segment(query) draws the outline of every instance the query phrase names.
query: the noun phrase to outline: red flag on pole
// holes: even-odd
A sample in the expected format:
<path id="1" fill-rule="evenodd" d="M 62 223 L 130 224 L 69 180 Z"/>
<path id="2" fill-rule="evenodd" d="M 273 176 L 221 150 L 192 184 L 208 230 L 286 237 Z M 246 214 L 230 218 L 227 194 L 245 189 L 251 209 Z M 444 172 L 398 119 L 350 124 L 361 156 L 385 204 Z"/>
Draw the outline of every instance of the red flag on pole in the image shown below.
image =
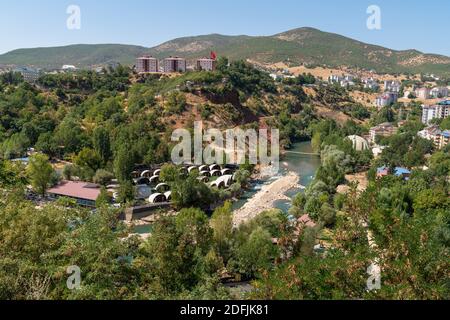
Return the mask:
<path id="1" fill-rule="evenodd" d="M 217 56 L 216 52 L 212 51 L 211 52 L 210 57 L 212 58 L 210 59 L 216 60 Z"/>

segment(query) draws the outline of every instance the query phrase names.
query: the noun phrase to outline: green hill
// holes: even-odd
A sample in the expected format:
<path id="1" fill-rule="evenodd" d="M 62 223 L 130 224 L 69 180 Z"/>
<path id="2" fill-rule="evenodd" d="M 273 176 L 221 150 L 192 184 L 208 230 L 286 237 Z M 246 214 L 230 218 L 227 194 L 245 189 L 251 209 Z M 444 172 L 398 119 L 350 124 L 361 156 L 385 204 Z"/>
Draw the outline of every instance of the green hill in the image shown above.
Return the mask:
<path id="1" fill-rule="evenodd" d="M 47 69 L 60 68 L 65 64 L 75 65 L 76 67 L 83 68 L 106 64 L 114 62 L 118 62 L 124 64 L 133 64 L 136 56 L 143 54 L 147 49 L 143 47 L 127 45 L 113 44 L 100 44 L 92 45 L 81 44 L 59 47 L 24 49 L 15 50 L 0 56 L 0 64 L 27 65 Z"/>
<path id="2" fill-rule="evenodd" d="M 232 59 L 249 59 L 263 63 L 288 62 L 293 65 L 305 64 L 312 65 L 326 65 L 332 67 L 342 66 L 357 67 L 384 73 L 433 73 L 441 75 L 450 75 L 450 58 L 445 56 L 432 54 L 425 54 L 415 50 L 398 51 L 364 43 L 336 34 L 324 32 L 311 28 L 301 28 L 270 36 L 253 37 L 249 36 L 227 36 L 215 34 L 175 39 L 152 48 L 147 49 L 143 47 L 123 45 L 78 45 L 54 48 L 21 49 L 0 56 L 0 64 L 24 64 L 47 68 L 57 68 L 64 64 L 73 64 L 79 67 L 88 67 L 105 64 L 113 61 L 132 65 L 136 56 L 145 53 L 161 58 L 172 55 L 182 56 L 191 59 L 207 55 L 213 50 Z"/>

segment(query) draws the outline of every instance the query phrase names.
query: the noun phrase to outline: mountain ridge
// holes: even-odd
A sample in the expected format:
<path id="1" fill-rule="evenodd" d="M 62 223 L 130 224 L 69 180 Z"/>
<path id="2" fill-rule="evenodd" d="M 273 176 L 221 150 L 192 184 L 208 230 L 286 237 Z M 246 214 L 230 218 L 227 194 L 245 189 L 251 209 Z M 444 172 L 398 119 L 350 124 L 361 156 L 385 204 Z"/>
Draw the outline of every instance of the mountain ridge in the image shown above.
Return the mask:
<path id="1" fill-rule="evenodd" d="M 311 66 L 324 65 L 331 67 L 348 66 L 346 67 L 374 70 L 380 73 L 433 73 L 441 75 L 450 75 L 450 58 L 444 55 L 425 53 L 415 49 L 395 50 L 367 43 L 334 33 L 325 32 L 314 28 L 302 27 L 268 36 L 233 35 L 211 34 L 178 38 L 167 41 L 157 46 L 149 48 L 141 46 L 114 44 L 82 44 L 65 46 L 19 49 L 0 55 L 0 64 L 9 65 L 29 65 L 46 69 L 59 68 L 64 64 L 73 64 L 80 68 L 86 68 L 115 62 L 132 65 L 136 57 L 143 54 L 148 54 L 161 58 L 172 55 L 182 56 L 191 59 L 207 55 L 212 50 L 216 51 L 222 56 L 226 56 L 233 60 L 238 59 L 248 59 L 265 64 L 271 64 L 283 62 L 293 66 L 302 64 Z"/>

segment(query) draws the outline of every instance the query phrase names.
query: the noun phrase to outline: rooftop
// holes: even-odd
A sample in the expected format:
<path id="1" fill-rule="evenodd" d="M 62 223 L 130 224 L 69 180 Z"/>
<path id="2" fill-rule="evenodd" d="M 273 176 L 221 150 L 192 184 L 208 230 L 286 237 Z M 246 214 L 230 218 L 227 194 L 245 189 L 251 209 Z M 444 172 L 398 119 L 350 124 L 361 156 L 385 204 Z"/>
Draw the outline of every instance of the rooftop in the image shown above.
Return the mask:
<path id="1" fill-rule="evenodd" d="M 63 181 L 58 185 L 48 190 L 47 193 L 51 194 L 55 194 L 55 195 L 68 197 L 88 200 L 95 201 L 100 193 L 100 188 L 96 185 L 89 183 L 85 182 Z"/>

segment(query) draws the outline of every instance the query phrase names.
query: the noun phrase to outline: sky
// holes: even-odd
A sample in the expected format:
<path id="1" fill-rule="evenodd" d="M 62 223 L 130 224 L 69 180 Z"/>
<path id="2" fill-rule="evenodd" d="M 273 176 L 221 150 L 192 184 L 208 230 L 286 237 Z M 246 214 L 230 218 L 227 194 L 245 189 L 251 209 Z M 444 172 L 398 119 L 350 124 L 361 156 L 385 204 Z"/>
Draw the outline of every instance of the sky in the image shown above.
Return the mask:
<path id="1" fill-rule="evenodd" d="M 448 17 L 450 10 L 450 1 L 446 0 L 304 0 L 172 0 L 168 1 L 136 0 L 0 0 L 0 53 L 22 48 L 58 46 L 73 44 L 115 43 L 141 45 L 147 47 L 152 47 L 174 38 L 215 33 L 230 35 L 271 35 L 299 27 L 313 27 L 324 31 L 336 33 L 368 43 L 380 45 L 396 50 L 415 49 L 423 52 L 450 55 L 450 43 L 448 39 L 450 28 Z M 379 6 L 381 15 L 381 29 L 371 30 L 366 26 L 369 15 L 366 9 L 372 5 Z M 71 5 L 76 5 L 81 9 L 80 29 L 68 29 L 67 24 L 68 17 L 67 8 Z"/>

